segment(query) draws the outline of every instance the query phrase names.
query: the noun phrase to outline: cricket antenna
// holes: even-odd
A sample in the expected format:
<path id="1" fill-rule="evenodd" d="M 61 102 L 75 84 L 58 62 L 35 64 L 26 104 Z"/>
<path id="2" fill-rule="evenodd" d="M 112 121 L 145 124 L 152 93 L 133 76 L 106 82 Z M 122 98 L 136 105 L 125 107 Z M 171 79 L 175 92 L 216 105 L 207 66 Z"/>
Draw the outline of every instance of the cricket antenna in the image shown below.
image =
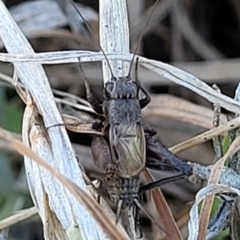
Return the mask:
<path id="1" fill-rule="evenodd" d="M 110 63 L 106 55 L 106 54 L 101 46 L 95 38 L 91 28 L 79 10 L 76 5 L 72 0 L 69 0 L 70 4 L 71 4 L 82 19 L 87 28 L 95 42 L 99 47 L 103 54 L 109 68 L 111 75 L 112 79 L 115 79 L 112 69 L 110 65 Z"/>
<path id="2" fill-rule="evenodd" d="M 139 47 L 141 41 L 143 37 L 143 35 L 145 31 L 147 24 L 148 24 L 151 17 L 155 9 L 159 2 L 159 0 L 156 0 L 150 11 L 150 13 L 148 17 L 147 16 L 147 21 L 146 21 L 144 26 L 141 32 L 139 40 L 135 48 L 133 55 L 133 57 L 130 64 L 128 76 L 126 77 L 130 78 L 130 76 L 133 64 L 136 54 L 137 51 Z"/>

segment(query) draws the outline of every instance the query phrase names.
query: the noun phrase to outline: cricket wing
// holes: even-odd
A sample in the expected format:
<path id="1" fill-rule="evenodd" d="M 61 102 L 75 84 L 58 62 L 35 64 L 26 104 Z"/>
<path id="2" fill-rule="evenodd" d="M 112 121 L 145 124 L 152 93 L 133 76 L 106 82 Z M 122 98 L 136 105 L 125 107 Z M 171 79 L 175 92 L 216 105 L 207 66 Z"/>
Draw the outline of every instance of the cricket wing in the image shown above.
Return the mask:
<path id="1" fill-rule="evenodd" d="M 145 167 L 146 153 L 145 141 L 145 137 L 143 129 L 140 123 L 134 123 L 123 123 L 119 125 L 111 127 L 109 133 L 109 137 L 113 161 L 117 167 L 119 176 L 126 178 L 138 175 Z"/>
<path id="2" fill-rule="evenodd" d="M 92 146 L 91 146 L 93 158 L 93 160 L 95 164 L 99 169 L 99 170 L 104 172 L 107 173 L 114 171 L 114 165 L 113 165 L 110 151 L 109 146 L 106 140 L 101 136 L 95 136 L 92 142 Z"/>

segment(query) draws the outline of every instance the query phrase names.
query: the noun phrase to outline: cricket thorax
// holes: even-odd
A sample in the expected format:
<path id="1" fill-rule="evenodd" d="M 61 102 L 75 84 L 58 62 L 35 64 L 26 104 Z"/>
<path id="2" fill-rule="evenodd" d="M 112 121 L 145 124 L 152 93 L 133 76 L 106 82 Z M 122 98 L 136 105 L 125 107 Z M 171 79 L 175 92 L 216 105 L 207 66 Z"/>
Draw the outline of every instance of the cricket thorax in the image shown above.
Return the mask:
<path id="1" fill-rule="evenodd" d="M 134 199 L 137 199 L 138 197 L 140 182 L 139 177 L 126 178 L 122 178 L 117 175 L 118 174 L 114 174 L 110 177 L 108 177 L 104 179 L 104 186 L 112 202 L 117 205 L 120 199 L 121 201 L 122 199 L 122 208 L 126 208 L 131 206 L 133 203 Z"/>
<path id="2" fill-rule="evenodd" d="M 139 122 L 141 113 L 138 96 L 139 89 L 136 83 L 126 79 L 127 78 L 121 78 L 117 81 L 114 81 L 106 83 L 104 95 L 105 99 L 103 105 L 103 110 L 105 115 L 108 122 L 112 124 L 117 124 L 130 122 L 134 121 L 135 122 Z"/>
<path id="3" fill-rule="evenodd" d="M 134 122 L 140 122 L 141 120 L 140 114 L 141 114 L 139 103 L 137 99 L 118 99 L 114 100 L 105 100 L 103 105 L 106 118 L 107 121 L 112 124 L 116 124 Z"/>

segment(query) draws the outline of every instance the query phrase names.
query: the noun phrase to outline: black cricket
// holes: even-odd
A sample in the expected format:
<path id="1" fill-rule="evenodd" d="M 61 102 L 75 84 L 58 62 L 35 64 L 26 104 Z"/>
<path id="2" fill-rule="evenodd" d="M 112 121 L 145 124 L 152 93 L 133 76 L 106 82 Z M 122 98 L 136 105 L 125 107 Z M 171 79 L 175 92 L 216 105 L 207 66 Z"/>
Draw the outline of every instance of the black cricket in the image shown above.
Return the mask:
<path id="1" fill-rule="evenodd" d="M 150 97 L 146 91 L 141 85 L 137 78 L 137 67 L 136 70 L 136 80 L 134 81 L 130 78 L 131 67 L 134 60 L 135 54 L 134 55 L 130 67 L 128 76 L 116 78 L 112 73 L 112 80 L 105 84 L 103 91 L 104 101 L 99 104 L 91 92 L 89 84 L 86 78 L 85 79 L 87 98 L 89 102 L 99 117 L 93 125 L 99 131 L 99 119 L 101 123 L 100 128 L 102 132 L 102 136 L 95 136 L 91 146 L 94 162 L 101 172 L 105 172 L 104 177 L 99 179 L 101 183 L 101 189 L 106 193 L 117 208 L 116 221 L 117 223 L 122 211 L 132 207 L 138 207 L 143 211 L 157 224 L 151 216 L 144 210 L 139 201 L 139 192 L 147 190 L 160 185 L 166 182 L 178 180 L 192 174 L 192 168 L 161 145 L 155 137 L 157 131 L 144 125 L 141 115 L 141 110 L 150 103 Z M 140 189 L 140 173 L 146 168 L 176 172 L 181 172 L 176 176 L 151 183 Z M 91 31 L 83 17 L 74 4 L 70 1 L 85 23 L 88 29 Z M 109 62 L 101 46 L 100 47 L 111 71 L 112 72 Z M 140 92 L 145 96 L 140 99 Z"/>
<path id="2" fill-rule="evenodd" d="M 104 99 L 102 104 L 97 103 L 96 99 L 91 92 L 87 79 L 85 79 L 85 83 L 88 100 L 97 114 L 101 119 L 103 115 L 102 128 L 102 136 L 95 136 L 92 142 L 92 153 L 95 164 L 101 172 L 105 172 L 105 176 L 101 180 L 101 189 L 106 192 L 111 200 L 117 207 L 117 211 L 116 218 L 118 219 L 123 209 L 129 208 L 135 205 L 143 211 L 153 220 L 151 216 L 145 211 L 138 200 L 140 191 L 147 190 L 153 187 L 160 186 L 163 182 L 175 181 L 192 174 L 192 169 L 189 165 L 178 158 L 161 145 L 155 137 L 157 131 L 144 125 L 141 115 L 141 111 L 150 101 L 150 97 L 138 80 L 132 81 L 130 76 L 117 78 L 112 77 L 111 82 L 106 83 L 103 92 Z M 164 170 L 172 172 L 179 172 L 182 174 L 166 179 L 162 179 L 146 186 L 140 189 L 140 174 L 146 167 L 151 169 L 160 170 Z M 138 98 L 141 90 L 144 95 L 142 99 Z M 99 130 L 99 123 L 97 127 Z"/>

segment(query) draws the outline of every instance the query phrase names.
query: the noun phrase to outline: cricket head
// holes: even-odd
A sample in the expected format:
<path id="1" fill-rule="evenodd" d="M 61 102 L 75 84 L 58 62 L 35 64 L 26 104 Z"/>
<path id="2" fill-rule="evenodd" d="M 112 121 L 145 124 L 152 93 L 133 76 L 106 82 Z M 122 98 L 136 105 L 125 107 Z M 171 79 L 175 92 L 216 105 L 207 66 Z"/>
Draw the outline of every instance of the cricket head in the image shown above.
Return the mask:
<path id="1" fill-rule="evenodd" d="M 119 80 L 115 80 L 106 83 L 104 91 L 104 95 L 105 99 L 111 100 L 114 99 L 136 99 L 138 98 L 139 88 L 136 82 L 132 81 L 127 77 L 121 77 L 117 79 Z"/>

